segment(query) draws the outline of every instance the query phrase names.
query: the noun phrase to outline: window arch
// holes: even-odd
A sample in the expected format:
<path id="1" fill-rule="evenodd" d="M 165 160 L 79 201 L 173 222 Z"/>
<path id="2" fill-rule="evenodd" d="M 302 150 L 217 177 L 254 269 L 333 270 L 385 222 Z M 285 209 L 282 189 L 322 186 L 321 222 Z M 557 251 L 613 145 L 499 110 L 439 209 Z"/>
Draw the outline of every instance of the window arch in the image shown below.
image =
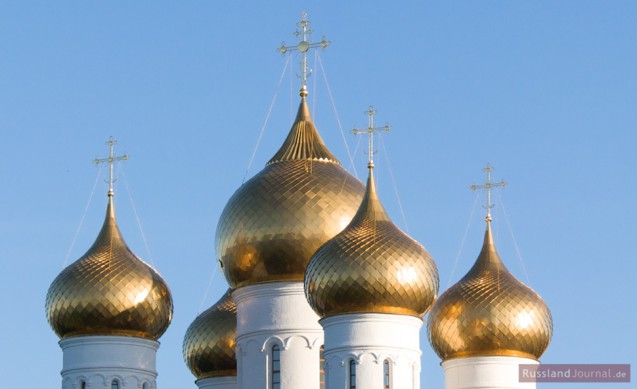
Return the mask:
<path id="1" fill-rule="evenodd" d="M 385 359 L 383 365 L 383 374 L 384 378 L 383 385 L 383 389 L 391 389 L 391 383 L 392 373 L 389 359 Z"/>
<path id="2" fill-rule="evenodd" d="M 118 380 L 116 379 L 111 382 L 111 389 L 120 389 L 120 384 Z"/>
<path id="3" fill-rule="evenodd" d="M 320 348 L 320 359 L 319 366 L 320 378 L 319 382 L 320 384 L 319 388 L 321 389 L 325 389 L 325 362 L 324 351 L 324 347 L 323 344 Z"/>
<path id="4" fill-rule="evenodd" d="M 272 389 L 281 389 L 281 375 L 280 352 L 280 347 L 277 345 L 273 345 L 271 351 L 272 360 L 271 373 L 271 377 Z"/>
<path id="5" fill-rule="evenodd" d="M 350 359 L 349 364 L 349 385 L 348 389 L 356 389 L 356 364 L 354 359 Z"/>

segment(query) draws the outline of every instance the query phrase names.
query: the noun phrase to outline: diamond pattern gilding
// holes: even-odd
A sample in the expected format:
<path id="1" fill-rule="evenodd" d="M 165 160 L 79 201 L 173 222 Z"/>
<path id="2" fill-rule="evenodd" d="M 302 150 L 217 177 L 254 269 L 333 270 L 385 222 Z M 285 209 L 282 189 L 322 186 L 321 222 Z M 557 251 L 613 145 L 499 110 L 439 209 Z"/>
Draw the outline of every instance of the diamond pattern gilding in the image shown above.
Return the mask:
<path id="1" fill-rule="evenodd" d="M 462 357 L 492 355 L 515 356 L 538 359 L 548 347 L 552 334 L 552 316 L 545 303 L 537 293 L 520 282 L 509 272 L 501 261 L 493 243 L 489 226 L 485 235 L 485 242 L 477 261 L 467 275 L 441 295 L 430 313 L 428 324 L 429 339 L 434 349 L 443 360 Z"/>
<path id="2" fill-rule="evenodd" d="M 346 313 L 369 312 L 403 314 L 422 317 L 433 303 L 438 290 L 439 282 L 437 268 L 430 255 L 420 244 L 408 236 L 395 226 L 386 214 L 376 195 L 373 178 L 370 174 L 365 196 L 356 215 L 351 222 L 343 231 L 323 245 L 313 256 L 307 268 L 305 279 L 305 293 L 311 306 L 322 317 Z"/>
<path id="3" fill-rule="evenodd" d="M 341 231 L 353 217 L 363 195 L 363 184 L 344 170 L 323 144 L 312 123 L 303 98 L 297 118 L 285 143 L 265 168 L 239 188 L 228 202 L 220 218 L 217 229 L 217 250 L 226 279 L 233 288 L 256 283 L 291 280 L 302 281 L 311 255 L 325 242 Z M 308 132 L 301 136 L 298 131 Z"/>
<path id="4" fill-rule="evenodd" d="M 50 286 L 46 300 L 46 311 L 49 322 L 53 329 L 60 338 L 83 335 L 118 335 L 142 337 L 156 340 L 164 333 L 171 321 L 173 309 L 171 294 L 164 280 L 154 269 L 136 256 L 126 245 L 116 224 L 112 202 L 110 199 L 104 224 L 94 244 L 82 257 L 62 271 Z"/>
<path id="5" fill-rule="evenodd" d="M 224 296 L 210 308 L 199 315 L 189 327 L 184 338 L 183 349 L 184 358 L 192 373 L 199 379 L 217 376 L 231 376 L 236 374 L 235 340 L 237 333 L 237 309 L 229 289 Z"/>

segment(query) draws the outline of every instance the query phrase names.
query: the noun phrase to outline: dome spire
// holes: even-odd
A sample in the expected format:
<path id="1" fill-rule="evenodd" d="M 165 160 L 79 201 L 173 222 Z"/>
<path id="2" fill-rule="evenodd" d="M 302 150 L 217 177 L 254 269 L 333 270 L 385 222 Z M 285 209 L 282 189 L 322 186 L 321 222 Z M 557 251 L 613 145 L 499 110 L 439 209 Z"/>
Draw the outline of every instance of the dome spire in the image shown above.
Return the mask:
<path id="1" fill-rule="evenodd" d="M 390 220 L 383 207 L 377 195 L 373 171 L 374 167 L 373 156 L 376 152 L 374 149 L 374 133 L 382 131 L 388 131 L 392 128 L 387 124 L 382 127 L 374 127 L 374 115 L 377 112 L 371 104 L 365 114 L 369 116 L 368 128 L 364 129 L 352 129 L 354 135 L 364 134 L 368 134 L 368 150 L 369 158 L 368 163 L 369 175 L 365 195 L 355 219 L 360 215 L 368 218 L 372 220 L 381 220 L 388 221 Z"/>
<path id="2" fill-rule="evenodd" d="M 301 86 L 300 89 L 300 96 L 304 97 L 308 95 L 307 86 L 307 80 L 311 73 L 311 69 L 309 69 L 307 58 L 307 54 L 310 49 L 320 47 L 324 49 L 332 42 L 326 40 L 325 35 L 320 42 L 310 43 L 309 40 L 313 31 L 310 27 L 311 22 L 307 18 L 307 13 L 303 12 L 301 21 L 296 24 L 297 28 L 294 34 L 300 40 L 298 44 L 294 46 L 286 46 L 285 42 L 282 42 L 281 46 L 276 50 L 284 54 L 290 51 L 297 51 L 301 54 L 300 69 Z"/>
<path id="3" fill-rule="evenodd" d="M 391 130 L 391 126 L 387 125 L 380 127 L 374 127 L 374 116 L 377 111 L 370 105 L 368 109 L 365 113 L 369 116 L 369 121 L 368 128 L 364 129 L 354 129 L 352 131 L 355 135 L 360 134 L 368 134 L 369 136 L 368 150 L 369 156 L 368 168 L 370 169 L 370 176 L 371 174 L 371 170 L 374 167 L 373 156 L 375 152 L 374 149 L 373 138 L 375 132 L 385 131 L 387 132 Z"/>
<path id="4" fill-rule="evenodd" d="M 486 221 L 486 227 L 483 244 L 483 247 L 474 267 L 476 269 L 484 267 L 487 268 L 494 267 L 499 275 L 502 270 L 508 273 L 504 264 L 497 253 L 491 229 L 491 223 L 492 219 L 491 210 L 496 205 L 491 203 L 491 190 L 498 187 L 505 187 L 507 183 L 503 180 L 494 184 L 491 179 L 491 173 L 494 169 L 488 161 L 486 167 L 481 170 L 486 173 L 486 180 L 484 184 L 477 185 L 475 184 L 470 186 L 471 191 L 475 191 L 479 189 L 485 189 L 487 193 L 487 202 L 485 206 L 483 206 L 486 210 L 485 223 Z M 498 282 L 498 291 L 500 287 Z"/>
<path id="5" fill-rule="evenodd" d="M 319 47 L 326 48 L 330 42 L 324 39 L 318 43 L 309 43 L 308 40 L 313 31 L 309 27 L 310 23 L 307 19 L 307 15 L 303 12 L 301 21 L 297 23 L 298 27 L 295 34 L 301 40 L 297 46 L 286 46 L 285 42 L 276 50 L 284 54 L 290 51 L 298 51 L 301 55 L 301 86 L 300 91 L 301 101 L 294 121 L 288 136 L 281 147 L 266 165 L 270 165 L 285 161 L 301 160 L 308 161 L 318 161 L 339 163 L 332 153 L 328 150 L 315 127 L 306 101 L 307 91 L 307 78 L 311 72 L 308 67 L 307 60 L 307 53 L 310 49 Z"/>
<path id="6" fill-rule="evenodd" d="M 486 183 L 479 185 L 471 185 L 470 188 L 473 191 L 480 189 L 486 189 L 487 193 L 487 204 L 483 207 L 487 210 L 487 214 L 485 220 L 487 223 L 487 228 L 489 232 L 490 230 L 489 226 L 492 219 L 490 210 L 495 206 L 491 202 L 491 189 L 498 187 L 505 187 L 507 183 L 503 180 L 497 183 L 493 183 L 491 180 L 491 173 L 494 169 L 488 162 L 486 167 L 482 169 L 486 174 Z"/>
<path id="7" fill-rule="evenodd" d="M 114 156 L 114 146 L 117 142 L 110 136 L 109 139 L 106 143 L 109 147 L 109 157 L 100 159 L 95 159 L 93 162 L 97 165 L 101 163 L 109 163 L 109 178 L 107 182 L 109 185 L 109 189 L 108 194 L 109 198 L 112 198 L 114 194 L 113 185 L 116 180 L 114 177 L 114 165 L 115 161 L 128 160 L 128 155 L 124 154 L 120 156 Z"/>

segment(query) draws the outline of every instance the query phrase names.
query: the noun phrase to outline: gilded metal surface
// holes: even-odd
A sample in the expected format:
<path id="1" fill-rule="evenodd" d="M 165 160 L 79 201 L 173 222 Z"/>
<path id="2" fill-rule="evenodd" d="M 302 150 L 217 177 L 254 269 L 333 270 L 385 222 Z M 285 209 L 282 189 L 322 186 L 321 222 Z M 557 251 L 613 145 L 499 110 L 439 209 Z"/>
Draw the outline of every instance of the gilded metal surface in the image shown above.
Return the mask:
<path id="1" fill-rule="evenodd" d="M 311 256 L 322 244 L 342 230 L 355 214 L 364 192 L 363 184 L 344 170 L 325 146 L 312 122 L 304 97 L 295 122 L 285 143 L 264 169 L 240 187 L 230 199 L 220 218 L 217 230 L 217 250 L 226 279 L 233 288 L 257 283 L 290 280 L 302 281 Z"/>
<path id="2" fill-rule="evenodd" d="M 307 268 L 305 280 L 305 294 L 312 308 L 322 317 L 345 313 L 366 312 L 402 314 L 422 317 L 434 302 L 439 286 L 438 272 L 435 264 L 429 253 L 417 242 L 403 232 L 391 222 L 377 196 L 373 176 L 370 170 L 366 193 L 357 213 L 351 222 L 343 231 L 323 245 L 313 256 Z"/>
<path id="3" fill-rule="evenodd" d="M 156 340 L 165 332 L 172 318 L 173 306 L 171 295 L 166 283 L 154 269 L 140 259 L 128 248 L 117 226 L 111 195 L 109 201 L 103 226 L 93 246 L 79 259 L 63 270 L 52 283 L 46 296 L 46 312 L 50 325 L 60 338 L 84 335 L 117 335 L 141 337 Z"/>
<path id="4" fill-rule="evenodd" d="M 308 106 L 303 96 L 298 110 L 296 118 L 286 139 L 280 148 L 267 164 L 268 165 L 286 161 L 311 161 L 309 160 L 331 162 L 338 164 L 340 163 L 327 148 L 315 127 L 310 115 Z"/>
<path id="5" fill-rule="evenodd" d="M 461 280 L 440 296 L 429 315 L 428 326 L 429 338 L 433 348 L 443 360 L 461 357 L 493 355 L 508 356 L 515 356 L 538 359 L 548 347 L 552 334 L 552 316 L 546 304 L 537 293 L 517 280 L 505 267 L 496 250 L 488 223 L 482 250 L 473 267 Z"/>
<path id="6" fill-rule="evenodd" d="M 217 376 L 236 376 L 235 340 L 237 333 L 237 308 L 229 290 L 213 306 L 199 315 L 191 324 L 185 334 L 183 346 L 183 353 L 185 361 L 192 372 L 198 379 Z"/>

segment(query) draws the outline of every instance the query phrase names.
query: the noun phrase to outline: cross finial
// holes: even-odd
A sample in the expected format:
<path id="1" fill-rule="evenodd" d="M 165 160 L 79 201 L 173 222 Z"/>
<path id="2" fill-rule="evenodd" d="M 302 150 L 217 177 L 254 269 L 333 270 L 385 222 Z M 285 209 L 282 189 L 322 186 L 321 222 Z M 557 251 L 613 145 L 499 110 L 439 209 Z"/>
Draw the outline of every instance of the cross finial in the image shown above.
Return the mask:
<path id="1" fill-rule="evenodd" d="M 109 163 L 109 178 L 107 182 L 109 186 L 108 196 L 110 197 L 114 196 L 113 185 L 116 180 L 113 173 L 113 168 L 115 161 L 125 160 L 129 157 L 125 154 L 121 156 L 114 156 L 114 145 L 117 143 L 111 136 L 106 143 L 109 147 L 109 154 L 108 158 L 96 159 L 93 161 L 96 165 L 102 163 Z"/>
<path id="2" fill-rule="evenodd" d="M 320 42 L 310 43 L 309 40 L 313 30 L 309 27 L 311 23 L 307 18 L 307 14 L 303 11 L 301 21 L 296 24 L 297 28 L 294 34 L 300 40 L 298 44 L 294 46 L 286 46 L 285 42 L 282 42 L 281 47 L 276 50 L 283 54 L 293 51 L 297 51 L 301 54 L 300 69 L 301 84 L 300 95 L 304 97 L 308 95 L 307 88 L 307 79 L 311 73 L 311 71 L 308 67 L 307 54 L 310 49 L 320 47 L 324 49 L 332 42 L 326 40 L 325 35 Z"/>
<path id="3" fill-rule="evenodd" d="M 368 166 L 370 169 L 374 167 L 373 156 L 375 152 L 373 142 L 374 133 L 377 132 L 384 131 L 388 132 L 392 127 L 388 125 L 381 127 L 374 127 L 374 116 L 377 111 L 370 105 L 368 109 L 365 113 L 369 116 L 369 123 L 367 129 L 354 129 L 352 132 L 355 134 L 369 134 L 369 159 Z"/>
<path id="4" fill-rule="evenodd" d="M 488 162 L 486 167 L 481 170 L 485 172 L 487 177 L 485 184 L 477 185 L 471 185 L 470 189 L 474 191 L 478 189 L 486 189 L 487 193 L 487 204 L 485 207 L 487 210 L 487 214 L 485 219 L 487 223 L 491 223 L 491 214 L 490 210 L 495 206 L 491 202 L 491 189 L 497 187 L 505 187 L 507 183 L 503 180 L 497 183 L 491 182 L 491 172 L 494 170 Z"/>

